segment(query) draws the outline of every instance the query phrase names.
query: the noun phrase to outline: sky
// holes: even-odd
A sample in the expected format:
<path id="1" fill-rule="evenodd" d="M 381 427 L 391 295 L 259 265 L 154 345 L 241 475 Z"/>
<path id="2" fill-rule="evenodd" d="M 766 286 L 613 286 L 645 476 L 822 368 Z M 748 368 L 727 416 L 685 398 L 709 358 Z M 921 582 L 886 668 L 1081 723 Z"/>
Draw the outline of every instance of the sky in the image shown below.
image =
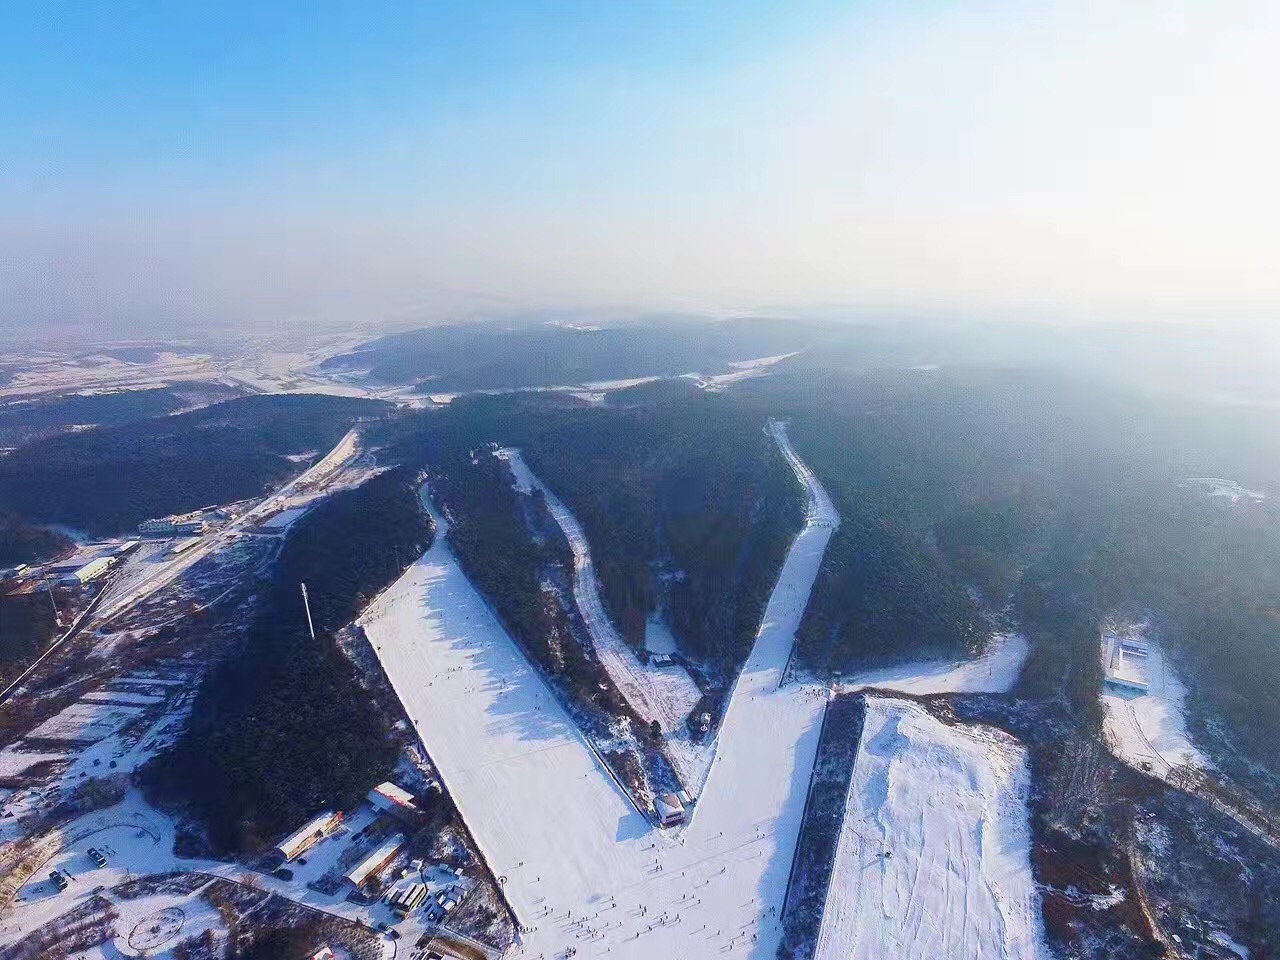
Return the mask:
<path id="1" fill-rule="evenodd" d="M 0 330 L 80 329 L 112 336 L 208 328 L 408 322 L 544 306 L 777 313 L 907 308 L 1014 319 L 1271 321 L 1280 314 L 1280 121 L 1280 6 L 1269 0 L 1007 0 L 876 2 L 817 0 L 470 0 L 466 2 L 72 2 L 10 4 L 0 10 Z"/>

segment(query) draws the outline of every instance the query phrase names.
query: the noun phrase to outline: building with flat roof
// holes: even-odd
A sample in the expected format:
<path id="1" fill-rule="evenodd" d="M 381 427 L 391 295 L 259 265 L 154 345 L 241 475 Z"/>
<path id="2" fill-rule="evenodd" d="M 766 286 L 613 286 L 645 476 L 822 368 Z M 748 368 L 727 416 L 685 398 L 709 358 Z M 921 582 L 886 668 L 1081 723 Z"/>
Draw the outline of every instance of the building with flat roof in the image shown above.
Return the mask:
<path id="1" fill-rule="evenodd" d="M 139 523 L 138 528 L 139 533 L 150 536 L 200 535 L 204 533 L 207 525 L 203 519 L 186 517 L 169 517 L 167 518 L 150 519 Z"/>
<path id="2" fill-rule="evenodd" d="M 366 857 L 346 875 L 346 879 L 358 889 L 390 863 L 405 843 L 405 837 L 401 834 L 397 834 L 387 840 L 375 850 Z"/>
<path id="3" fill-rule="evenodd" d="M 329 835 L 342 822 L 342 813 L 329 810 L 318 814 L 300 828 L 279 843 L 273 850 L 285 861 L 291 861 Z"/>
<path id="4" fill-rule="evenodd" d="M 113 566 L 115 561 L 113 557 L 98 557 L 76 568 L 69 573 L 63 575 L 61 579 L 65 582 L 82 584 L 87 583 L 103 575 Z"/>
<path id="5" fill-rule="evenodd" d="M 395 783 L 387 781 L 372 789 L 367 795 L 367 799 L 376 809 L 394 814 L 418 812 L 413 795 Z"/>
<path id="6" fill-rule="evenodd" d="M 1130 637 L 1108 637 L 1107 642 L 1107 654 L 1104 682 L 1114 687 L 1135 692 L 1144 693 L 1148 692 L 1150 684 L 1148 668 L 1149 664 L 1150 648 L 1146 641 Z"/>

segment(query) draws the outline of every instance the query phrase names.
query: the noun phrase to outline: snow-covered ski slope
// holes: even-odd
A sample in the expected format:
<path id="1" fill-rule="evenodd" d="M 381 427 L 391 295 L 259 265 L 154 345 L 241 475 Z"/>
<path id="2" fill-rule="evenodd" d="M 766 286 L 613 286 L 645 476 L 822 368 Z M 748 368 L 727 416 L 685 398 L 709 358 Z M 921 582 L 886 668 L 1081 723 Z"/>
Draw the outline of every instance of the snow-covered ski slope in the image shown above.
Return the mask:
<path id="1" fill-rule="evenodd" d="M 780 936 L 779 918 L 818 739 L 824 697 L 807 686 L 777 687 L 836 517 L 812 475 L 799 471 L 817 508 L 793 544 L 770 599 L 755 646 L 734 689 L 720 730 L 715 761 L 691 823 L 679 831 L 659 831 L 631 807 L 574 726 L 459 569 L 441 531 L 431 549 L 373 604 L 361 621 L 402 701 L 491 867 L 505 879 L 504 890 L 524 929 L 516 952 L 523 957 L 632 958 L 714 958 L 728 952 L 761 960 L 775 956 Z M 785 429 L 772 431 L 790 458 Z"/>
<path id="2" fill-rule="evenodd" d="M 996 693 L 1009 691 L 1017 681 L 1029 652 L 1029 642 L 1024 635 L 1017 633 L 1002 633 L 994 636 L 983 655 L 973 660 L 951 661 L 917 661 L 865 671 L 846 678 L 836 685 L 839 693 L 848 693 L 869 689 L 919 696 L 944 693 Z"/>
<path id="3" fill-rule="evenodd" d="M 609 676 L 633 709 L 646 721 L 657 720 L 665 734 L 680 731 L 702 693 L 684 668 L 678 665 L 659 668 L 642 662 L 616 629 L 604 609 L 586 535 L 571 511 L 528 467 L 518 449 L 508 448 L 499 452 L 511 468 L 518 489 L 527 492 L 534 489 L 543 491 L 549 511 L 566 536 L 574 557 L 574 595 L 576 604 L 591 636 L 596 653 Z"/>
<path id="4" fill-rule="evenodd" d="M 463 573 L 446 545 L 447 523 L 435 512 L 437 535 L 432 547 L 366 611 L 360 620 L 400 698 L 496 874 L 510 878 L 505 891 L 521 921 L 530 923 L 548 894 L 576 905 L 596 891 L 629 882 L 630 857 L 612 855 L 627 848 L 623 841 L 645 835 L 650 827 L 607 773 L 586 741 Z"/>
<path id="5" fill-rule="evenodd" d="M 983 727 L 945 725 L 912 702 L 871 697 L 853 773 L 815 960 L 936 960 L 940 958 L 995 958 L 1025 960 L 1046 957 L 1040 907 L 1030 867 L 1030 829 L 1026 804 L 1029 776 L 1024 748 L 1002 732 Z"/>

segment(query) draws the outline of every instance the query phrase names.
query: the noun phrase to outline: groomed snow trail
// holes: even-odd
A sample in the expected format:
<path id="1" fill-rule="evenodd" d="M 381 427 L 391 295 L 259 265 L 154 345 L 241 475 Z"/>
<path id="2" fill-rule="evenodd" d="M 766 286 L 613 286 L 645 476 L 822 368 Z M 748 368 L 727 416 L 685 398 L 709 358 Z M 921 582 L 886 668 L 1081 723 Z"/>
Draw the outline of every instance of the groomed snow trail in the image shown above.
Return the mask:
<path id="1" fill-rule="evenodd" d="M 529 468 L 518 449 L 508 448 L 498 452 L 511 468 L 518 489 L 525 493 L 537 489 L 544 494 L 549 511 L 566 536 L 574 557 L 574 594 L 576 605 L 591 636 L 596 653 L 609 676 L 633 709 L 646 721 L 657 720 L 666 735 L 684 729 L 685 720 L 701 698 L 701 692 L 683 667 L 676 665 L 661 668 L 642 663 L 634 651 L 620 635 L 604 609 L 586 535 L 571 511 Z"/>
<path id="2" fill-rule="evenodd" d="M 912 702 L 871 697 L 853 773 L 815 960 L 939 960 L 943 958 L 999 958 L 1003 960 L 1036 960 L 1049 955 L 1043 944 L 1041 912 L 1030 866 L 1031 837 L 1026 802 L 1030 780 L 1024 748 L 1009 736 L 993 728 L 946 725 Z"/>
<path id="3" fill-rule="evenodd" d="M 809 489 L 812 514 L 787 555 L 753 650 L 735 686 L 718 737 L 718 753 L 691 823 L 681 831 L 659 831 L 631 808 L 574 726 L 459 569 L 445 542 L 443 523 L 432 548 L 378 599 L 361 621 L 414 724 L 490 865 L 505 880 L 504 891 L 524 928 L 516 952 L 522 957 L 631 958 L 665 957 L 692 960 L 732 955 L 773 960 L 780 937 L 779 917 L 817 744 L 825 695 L 805 686 L 777 687 L 836 517 L 826 495 L 792 452 L 780 424 L 770 430 Z"/>

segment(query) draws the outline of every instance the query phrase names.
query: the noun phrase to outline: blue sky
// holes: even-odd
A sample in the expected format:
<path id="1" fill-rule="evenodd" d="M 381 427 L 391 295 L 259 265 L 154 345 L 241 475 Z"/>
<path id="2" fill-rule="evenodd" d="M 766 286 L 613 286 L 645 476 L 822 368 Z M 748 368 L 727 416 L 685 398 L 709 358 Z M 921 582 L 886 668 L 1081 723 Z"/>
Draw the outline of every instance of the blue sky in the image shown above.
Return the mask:
<path id="1" fill-rule="evenodd" d="M 706 78 L 813 34 L 850 7 L 827 0 L 742 0 L 603 2 L 503 2 L 356 3 L 144 2 L 37 4 L 5 13 L 0 39 L 0 147 L 8 158 L 7 188 L 17 191 L 39 186 L 92 196 L 106 186 L 162 190 L 168 185 L 211 189 L 252 187 L 256 176 L 307 161 L 326 168 L 360 163 L 385 172 L 396 169 L 395 144 L 425 144 L 460 124 L 486 121 L 512 132 L 538 127 L 547 134 L 598 132 L 610 126 L 609 105 L 637 86 L 674 98 Z M 441 158 L 416 157 L 430 166 Z"/>
<path id="2" fill-rule="evenodd" d="M 1267 0 L 1132 0 L 1120 5 L 1084 0 L 866 2 L 737 0 L 414 3 L 120 3 L 10 4 L 0 15 L 0 322 L 18 330 L 64 323 L 111 331 L 157 323 L 218 325 L 431 319 L 501 304 L 678 307 L 720 312 L 882 304 L 1028 317 L 1272 313 L 1280 306 L 1280 277 L 1270 260 L 1280 211 L 1280 139 L 1270 118 L 1280 80 L 1280 10 Z"/>

